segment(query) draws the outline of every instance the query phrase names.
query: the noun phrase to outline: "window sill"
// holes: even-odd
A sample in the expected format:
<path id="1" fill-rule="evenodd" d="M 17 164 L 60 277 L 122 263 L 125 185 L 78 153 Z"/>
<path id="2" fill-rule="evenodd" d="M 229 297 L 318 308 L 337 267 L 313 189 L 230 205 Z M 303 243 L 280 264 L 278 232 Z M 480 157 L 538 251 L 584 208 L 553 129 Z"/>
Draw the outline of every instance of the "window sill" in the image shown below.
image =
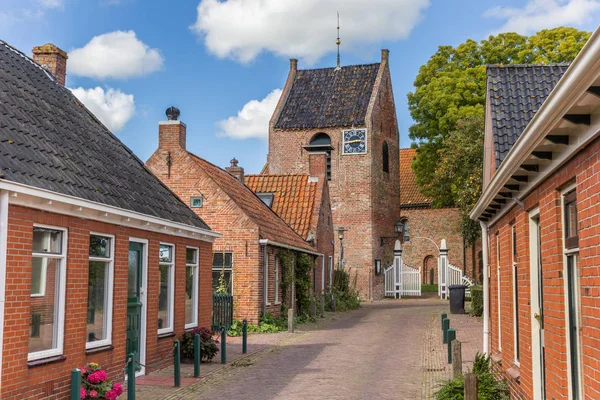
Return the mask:
<path id="1" fill-rule="evenodd" d="M 275 300 L 274 305 L 281 305 L 281 302 L 280 301 L 276 301 Z"/>
<path id="2" fill-rule="evenodd" d="M 160 333 L 157 335 L 158 339 L 169 338 L 169 337 L 173 337 L 175 336 L 175 332 L 171 331 L 171 332 Z"/>
<path id="3" fill-rule="evenodd" d="M 493 354 L 491 357 L 492 362 L 493 362 L 500 365 L 502 364 L 502 358 L 500 353 L 496 354 Z"/>
<path id="4" fill-rule="evenodd" d="M 45 358 L 34 360 L 28 361 L 27 366 L 28 364 L 28 368 L 32 368 L 50 364 L 58 362 L 66 361 L 66 357 L 63 355 L 56 355 L 58 356 L 53 356 Z"/>
<path id="5" fill-rule="evenodd" d="M 191 325 L 186 325 L 184 329 L 187 332 L 191 331 L 199 327 L 198 326 L 197 324 L 193 324 Z"/>
<path id="6" fill-rule="evenodd" d="M 269 302 L 265 303 L 266 306 L 270 306 L 273 305 Z"/>
<path id="7" fill-rule="evenodd" d="M 94 347 L 86 349 L 86 355 L 91 355 L 107 351 L 111 351 L 115 349 L 114 348 L 113 346 L 109 344 L 110 345 L 106 345 Z"/>
<path id="8" fill-rule="evenodd" d="M 518 383 L 520 383 L 520 369 L 518 366 L 514 365 L 512 365 L 514 366 L 506 370 L 506 373 L 513 379 Z"/>

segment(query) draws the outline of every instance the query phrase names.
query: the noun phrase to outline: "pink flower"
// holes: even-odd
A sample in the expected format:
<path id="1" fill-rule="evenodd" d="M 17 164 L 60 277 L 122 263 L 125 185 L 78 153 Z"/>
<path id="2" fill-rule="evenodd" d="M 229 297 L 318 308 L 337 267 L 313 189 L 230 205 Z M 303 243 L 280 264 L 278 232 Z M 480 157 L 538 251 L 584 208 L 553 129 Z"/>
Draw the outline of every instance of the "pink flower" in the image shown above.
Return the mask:
<path id="1" fill-rule="evenodd" d="M 86 399 L 87 395 L 87 393 L 84 388 L 81 388 L 80 391 L 80 398 L 82 399 Z"/>
<path id="2" fill-rule="evenodd" d="M 93 373 L 92 373 L 87 376 L 87 380 L 91 383 L 93 384 L 97 384 L 101 382 L 102 381 L 100 375 L 99 377 L 98 371 Z"/>
<path id="3" fill-rule="evenodd" d="M 97 375 L 101 382 L 105 381 L 107 379 L 107 375 L 105 371 L 103 370 L 98 370 L 94 373 L 97 374 Z"/>
<path id="4" fill-rule="evenodd" d="M 80 368 L 81 373 L 84 374 L 87 372 L 87 368 L 86 366 L 82 366 L 84 367 Z"/>
<path id="5" fill-rule="evenodd" d="M 97 398 L 98 392 L 95 390 L 90 390 L 89 395 L 92 398 Z"/>
<path id="6" fill-rule="evenodd" d="M 120 396 L 123 392 L 123 390 L 122 386 L 118 383 L 114 383 L 112 389 L 112 390 L 116 392 L 117 396 Z"/>
<path id="7" fill-rule="evenodd" d="M 114 390 L 110 390 L 106 392 L 105 395 L 104 394 L 106 400 L 116 400 L 118 396 L 116 392 Z"/>

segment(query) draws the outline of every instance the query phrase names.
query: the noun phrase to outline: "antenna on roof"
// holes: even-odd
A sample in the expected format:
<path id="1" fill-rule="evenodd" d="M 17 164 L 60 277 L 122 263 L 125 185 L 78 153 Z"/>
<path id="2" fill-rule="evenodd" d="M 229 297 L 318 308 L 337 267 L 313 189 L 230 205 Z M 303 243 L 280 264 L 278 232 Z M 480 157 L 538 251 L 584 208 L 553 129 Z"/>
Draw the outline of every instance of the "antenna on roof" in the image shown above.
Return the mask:
<path id="1" fill-rule="evenodd" d="M 340 69 L 341 68 L 340 61 L 340 46 L 341 42 L 340 40 L 340 36 L 339 12 L 337 12 L 337 38 L 336 42 L 337 48 L 337 62 L 336 69 Z"/>

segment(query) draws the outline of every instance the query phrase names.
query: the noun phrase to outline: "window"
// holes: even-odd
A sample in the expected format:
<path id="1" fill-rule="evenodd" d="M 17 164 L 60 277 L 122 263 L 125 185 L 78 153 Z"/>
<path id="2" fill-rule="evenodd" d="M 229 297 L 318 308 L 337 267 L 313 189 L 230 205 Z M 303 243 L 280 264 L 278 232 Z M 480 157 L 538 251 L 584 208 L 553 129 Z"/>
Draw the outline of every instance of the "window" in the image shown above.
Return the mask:
<path id="1" fill-rule="evenodd" d="M 519 300 L 518 278 L 517 255 L 517 241 L 516 228 L 513 224 L 512 228 L 512 232 L 511 236 L 512 240 L 512 258 L 513 280 L 513 293 L 514 327 L 514 360 L 517 365 L 520 361 L 519 327 Z"/>
<path id="2" fill-rule="evenodd" d="M 213 254 L 212 283 L 213 292 L 222 292 L 232 294 L 232 252 L 217 252 Z"/>
<path id="3" fill-rule="evenodd" d="M 389 151 L 387 142 L 384 142 L 382 148 L 382 167 L 384 172 L 389 172 Z"/>
<path id="4" fill-rule="evenodd" d="M 174 246 L 169 244 L 160 244 L 159 263 L 159 276 L 158 323 L 158 334 L 169 333 L 173 331 L 174 290 Z"/>
<path id="5" fill-rule="evenodd" d="M 114 238 L 107 235 L 93 234 L 90 237 L 89 254 L 88 285 L 86 342 L 86 348 L 90 348 L 111 344 L 112 322 L 112 299 L 113 277 L 113 244 Z"/>
<path id="6" fill-rule="evenodd" d="M 403 234 L 403 243 L 405 242 L 409 242 L 410 240 L 410 229 L 409 220 L 405 218 L 400 221 L 403 227 L 402 236 Z"/>
<path id="7" fill-rule="evenodd" d="M 309 146 L 322 146 L 327 149 L 327 160 L 326 171 L 327 179 L 331 181 L 331 141 L 330 136 L 323 132 L 315 134 L 310 141 Z"/>
<path id="8" fill-rule="evenodd" d="M 498 232 L 496 235 L 497 269 L 497 307 L 498 329 L 498 350 L 501 351 L 502 349 L 502 332 L 501 313 L 500 300 L 501 288 L 501 284 L 500 253 L 500 237 Z"/>
<path id="9" fill-rule="evenodd" d="M 565 238 L 564 242 L 565 274 L 566 295 L 567 333 L 567 340 L 569 368 L 569 374 L 571 398 L 576 400 L 581 398 L 581 378 L 580 374 L 581 366 L 580 335 L 581 322 L 580 319 L 579 264 L 578 235 L 578 219 L 576 191 L 571 191 L 564 195 L 563 200 L 564 226 L 564 234 Z"/>
<path id="10" fill-rule="evenodd" d="M 269 207 L 271 207 L 273 202 L 274 194 L 272 193 L 257 193 L 257 196 Z"/>
<path id="11" fill-rule="evenodd" d="M 34 360 L 62 354 L 64 338 L 64 315 L 66 284 L 66 256 L 67 234 L 66 230 L 59 228 L 36 226 L 33 229 L 32 256 L 32 272 L 30 310 L 30 334 L 28 346 L 28 360 Z"/>
<path id="12" fill-rule="evenodd" d="M 274 299 L 274 303 L 276 304 L 280 304 L 279 297 L 279 291 L 280 263 L 279 257 L 276 257 L 275 261 L 274 282 L 274 292 L 275 290 Z"/>
<path id="13" fill-rule="evenodd" d="M 191 197 L 190 202 L 190 207 L 193 208 L 201 208 L 203 205 L 203 198 L 201 197 Z"/>
<path id="14" fill-rule="evenodd" d="M 197 327 L 198 323 L 198 294 L 199 296 L 198 279 L 199 275 L 198 270 L 198 249 L 188 247 L 186 250 L 186 286 L 185 309 L 185 329 L 190 328 Z"/>

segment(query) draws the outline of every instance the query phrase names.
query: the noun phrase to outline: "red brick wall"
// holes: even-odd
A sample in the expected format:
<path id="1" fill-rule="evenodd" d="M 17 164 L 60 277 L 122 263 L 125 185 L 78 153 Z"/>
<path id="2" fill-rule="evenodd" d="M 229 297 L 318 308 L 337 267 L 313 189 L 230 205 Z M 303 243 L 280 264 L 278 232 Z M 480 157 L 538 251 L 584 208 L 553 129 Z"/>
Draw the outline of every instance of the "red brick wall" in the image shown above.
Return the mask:
<path id="1" fill-rule="evenodd" d="M 309 173 L 309 153 L 301 147 L 307 145 L 315 134 L 323 132 L 329 135 L 334 149 L 331 153 L 331 178 L 329 185 L 334 227 L 344 227 L 349 230 L 345 233 L 344 244 L 345 266 L 352 275 L 357 274 L 357 285 L 363 299 L 381 297 L 383 293 L 383 275 L 375 276 L 373 272 L 374 259 L 392 258 L 393 244 L 389 244 L 384 248 L 380 247 L 379 236 L 394 236 L 394 226 L 399 214 L 398 194 L 399 190 L 398 157 L 398 133 L 392 89 L 388 65 L 384 63 L 377 79 L 375 92 L 364 126 L 367 130 L 367 142 L 368 152 L 364 155 L 342 155 L 342 127 L 319 129 L 291 130 L 276 130 L 271 123 L 269 138 L 269 173 L 276 174 Z M 382 172 L 382 144 L 385 139 L 388 143 L 389 151 L 390 173 Z M 338 266 L 339 256 L 339 248 L 334 256 L 334 266 Z M 284 95 L 291 81 L 288 79 Z"/>
<path id="2" fill-rule="evenodd" d="M 156 327 L 158 303 L 152 299 L 158 299 L 158 248 L 161 241 L 174 243 L 176 247 L 175 272 L 175 306 L 174 331 L 179 336 L 184 330 L 185 308 L 185 249 L 188 245 L 200 248 L 200 269 L 199 322 L 201 326 L 209 326 L 211 318 L 212 300 L 210 286 L 210 256 L 213 244 L 198 241 L 35 210 L 18 206 L 9 205 L 9 214 L 5 317 L 1 399 L 63 399 L 69 397 L 70 373 L 72 369 L 93 361 L 101 364 L 112 378 L 121 372 L 125 362 L 125 345 L 126 333 L 128 249 L 130 236 L 149 240 L 148 256 L 147 297 L 147 365 L 163 358 L 171 348 L 173 338 L 158 340 Z M 66 360 L 29 368 L 27 363 L 31 300 L 30 294 L 33 223 L 63 227 L 68 229 L 64 349 Z M 115 235 L 112 348 L 95 354 L 86 354 L 87 295 L 89 238 L 91 231 Z"/>
<path id="3" fill-rule="evenodd" d="M 584 397 L 591 399 L 600 398 L 600 383 L 598 378 L 600 323 L 598 317 L 598 296 L 600 292 L 600 281 L 597 267 L 600 260 L 598 253 L 600 226 L 600 208 L 599 204 L 600 182 L 598 178 L 600 167 L 600 140 L 596 140 L 538 186 L 524 201 L 524 208 L 515 207 L 490 228 L 490 269 L 492 349 L 498 353 L 498 324 L 497 311 L 500 306 L 502 328 L 501 347 L 502 370 L 513 367 L 514 350 L 513 341 L 513 318 L 510 231 L 513 220 L 517 231 L 517 255 L 519 294 L 519 322 L 521 358 L 520 367 L 520 383 L 511 382 L 512 393 L 515 398 L 531 398 L 533 392 L 532 379 L 531 331 L 532 311 L 530 307 L 529 222 L 528 211 L 536 207 L 540 209 L 541 244 L 544 296 L 543 310 L 545 327 L 546 387 L 547 398 L 566 398 L 568 393 L 566 317 L 565 308 L 565 270 L 563 254 L 563 229 L 560 190 L 571 182 L 576 182 L 579 224 L 581 315 L 581 344 L 583 385 Z M 501 298 L 498 306 L 497 285 L 497 257 L 495 243 L 495 234 L 500 236 L 500 256 Z"/>

